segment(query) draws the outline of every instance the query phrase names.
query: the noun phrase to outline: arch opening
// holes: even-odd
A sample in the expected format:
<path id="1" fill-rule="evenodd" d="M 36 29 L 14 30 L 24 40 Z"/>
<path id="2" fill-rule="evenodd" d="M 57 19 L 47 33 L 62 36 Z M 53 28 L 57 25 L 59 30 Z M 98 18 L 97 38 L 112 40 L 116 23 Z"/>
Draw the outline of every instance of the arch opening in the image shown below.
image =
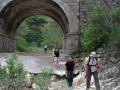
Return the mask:
<path id="1" fill-rule="evenodd" d="M 43 53 L 43 48 L 46 44 L 47 46 L 49 51 L 51 51 L 54 47 L 58 48 L 62 50 L 63 48 L 63 40 L 64 34 L 63 34 L 61 26 L 53 19 L 51 17 L 38 15 L 36 16 L 32 16 L 27 18 L 21 23 L 17 29 L 16 36 L 16 50 L 19 51 L 26 52 L 30 52 Z"/>
<path id="2" fill-rule="evenodd" d="M 68 22 L 67 18 L 64 12 L 58 4 L 50 0 L 46 0 L 42 1 L 38 0 L 31 0 L 27 1 L 19 0 L 21 1 L 13 0 L 15 1 L 11 1 L 7 6 L 3 8 L 0 14 L 0 18 L 3 18 L 1 19 L 5 21 L 1 23 L 3 24 L 3 25 L 2 29 L 3 28 L 7 34 L 9 34 L 14 33 L 17 28 L 22 21 L 26 18 L 34 15 L 46 15 L 51 17 L 57 21 L 62 28 L 64 33 L 68 32 L 64 30 L 67 30 Z"/>
<path id="3" fill-rule="evenodd" d="M 3 5 L 2 9 L 0 8 L 1 9 L 0 16 L 0 28 L 1 32 L 0 33 L 2 36 L 0 38 L 2 38 L 1 43 L 2 41 L 2 45 L 0 46 L 1 52 L 11 52 L 15 46 L 15 38 L 17 29 L 21 22 L 27 18 L 28 17 L 38 15 L 43 15 L 48 16 L 52 18 L 61 26 L 64 38 L 64 48 L 70 49 L 72 50 L 73 48 L 77 49 L 77 40 L 74 40 L 74 44 L 75 43 L 73 46 L 73 39 L 70 39 L 75 37 L 68 37 L 71 35 L 77 35 L 79 30 L 78 27 L 78 22 L 77 17 L 73 14 L 75 13 L 71 11 L 70 7 L 67 6 L 67 4 L 63 4 L 63 1 L 61 0 L 57 1 L 59 0 L 8 0 L 7 3 L 8 4 Z M 72 45 L 69 45 L 70 44 Z"/>

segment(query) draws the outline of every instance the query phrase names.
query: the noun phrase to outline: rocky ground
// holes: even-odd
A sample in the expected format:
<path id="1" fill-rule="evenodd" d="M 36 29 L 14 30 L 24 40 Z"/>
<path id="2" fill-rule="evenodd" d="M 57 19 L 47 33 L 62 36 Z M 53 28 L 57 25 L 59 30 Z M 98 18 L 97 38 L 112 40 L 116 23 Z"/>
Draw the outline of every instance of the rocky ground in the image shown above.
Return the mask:
<path id="1" fill-rule="evenodd" d="M 100 75 L 99 73 L 99 79 L 100 77 L 101 81 L 102 90 L 120 90 L 120 50 L 119 50 L 120 48 L 113 47 L 111 48 L 101 49 L 103 48 L 98 49 L 98 52 L 100 52 L 100 58 L 101 56 L 100 61 L 102 67 L 100 71 L 99 70 Z"/>
<path id="2" fill-rule="evenodd" d="M 35 74 L 40 72 L 42 69 L 46 68 L 53 69 L 53 70 L 56 75 L 63 76 L 65 75 L 64 68 L 64 67 L 67 57 L 65 56 L 68 56 L 63 54 L 61 57 L 61 60 L 58 67 L 60 68 L 55 68 L 52 63 L 53 62 L 53 58 L 52 55 L 35 55 L 31 54 L 33 55 L 25 54 L 20 54 L 19 57 L 22 61 L 25 67 L 25 68 L 28 72 L 28 76 L 27 77 L 29 82 L 29 79 L 31 74 L 29 73 L 35 73 Z M 120 90 L 120 68 L 119 64 L 116 64 L 116 66 L 107 67 L 103 62 L 103 60 L 107 60 L 105 58 L 101 58 L 100 63 L 101 61 L 103 66 L 104 65 L 102 69 L 100 70 L 99 71 L 100 74 L 99 75 L 101 86 L 101 90 Z M 51 83 L 48 90 L 85 90 L 85 81 L 84 76 L 85 76 L 83 72 L 81 73 L 81 71 L 79 67 L 80 65 L 79 66 L 79 61 L 78 59 L 74 60 L 76 61 L 76 66 L 77 70 L 76 73 L 79 72 L 80 72 L 80 74 L 75 77 L 74 79 L 73 86 L 72 88 L 68 88 L 67 84 L 65 79 L 60 79 L 56 78 L 55 74 L 51 79 L 52 82 Z M 0 54 L 0 64 L 1 62 L 4 66 L 5 65 L 4 60 L 5 62 L 6 56 L 9 54 Z M 30 88 L 26 87 L 25 89 L 22 90 L 38 90 L 37 85 L 33 84 L 32 83 Z M 92 79 L 91 86 L 91 90 L 95 90 L 93 78 Z M 28 85 L 29 87 L 29 83 L 28 81 Z"/>
<path id="3" fill-rule="evenodd" d="M 35 74 L 39 73 L 43 70 L 42 69 L 46 68 L 53 69 L 54 73 L 57 75 L 61 76 L 65 76 L 64 66 L 67 59 L 67 55 L 62 54 L 61 56 L 61 60 L 59 64 L 58 68 L 54 67 L 52 63 L 53 63 L 53 59 L 52 55 L 38 55 L 40 54 L 35 55 L 31 54 L 33 55 L 25 54 L 20 54 L 18 55 L 19 59 L 21 59 L 25 67 L 25 69 L 28 73 L 26 77 L 27 77 L 28 81 L 28 87 L 29 87 L 30 85 L 30 84 L 31 73 L 32 75 Z M 51 84 L 49 88 L 49 90 L 68 90 L 71 88 L 68 88 L 67 84 L 65 79 L 63 79 L 53 78 L 53 80 L 51 79 L 52 80 Z M 86 90 L 84 89 L 85 87 L 85 82 L 84 75 L 82 74 L 80 74 L 74 78 L 74 84 L 72 90 Z M 10 54 L 5 53 L 7 54 L 3 53 L 5 54 L 0 54 L 0 61 L 1 65 L 6 65 L 6 62 L 5 64 L 6 57 Z M 77 58 L 76 61 L 76 69 L 77 67 L 76 73 L 80 72 L 79 66 L 78 62 L 79 62 Z M 38 90 L 36 85 L 34 84 L 31 85 L 34 88 L 34 90 Z M 33 88 L 28 88 L 27 87 L 25 88 L 23 89 L 25 90 L 30 90 Z"/>

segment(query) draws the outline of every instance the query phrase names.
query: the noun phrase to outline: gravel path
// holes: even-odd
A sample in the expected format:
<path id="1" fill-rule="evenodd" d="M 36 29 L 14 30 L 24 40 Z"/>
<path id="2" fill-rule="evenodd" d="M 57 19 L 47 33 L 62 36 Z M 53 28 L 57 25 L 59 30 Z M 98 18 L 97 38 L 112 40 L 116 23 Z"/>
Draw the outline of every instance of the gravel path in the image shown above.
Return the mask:
<path id="1" fill-rule="evenodd" d="M 31 73 L 40 73 L 42 70 L 47 68 L 48 69 L 53 69 L 56 74 L 62 75 L 66 74 L 64 72 L 64 66 L 65 62 L 64 60 L 60 61 L 59 66 L 60 67 L 56 69 L 55 67 L 54 69 L 52 62 L 53 64 L 53 56 L 51 55 L 38 55 L 40 54 L 35 55 L 23 54 L 19 54 L 18 56 L 20 60 L 22 60 L 23 63 L 25 67 L 25 70 Z M 85 81 L 84 76 L 83 74 L 81 78 L 81 75 L 77 76 L 79 77 L 74 78 L 74 88 L 71 90 L 85 90 Z M 3 65 L 5 65 L 6 56 L 10 54 L 7 54 L 3 53 L 5 54 L 0 54 L 0 63 Z M 61 86 L 61 83 L 57 82 L 54 84 L 58 84 L 58 86 Z M 95 86 L 91 86 L 94 88 L 90 90 L 95 90 L 94 87 Z M 61 55 L 62 57 L 60 58 L 62 58 L 66 55 Z M 63 90 L 62 88 L 65 88 L 63 87 L 60 88 Z M 50 89 L 53 90 L 55 89 Z"/>
<path id="2" fill-rule="evenodd" d="M 64 66 L 65 62 L 63 61 L 61 61 L 58 67 L 60 67 L 56 69 L 55 67 L 54 69 L 53 62 L 53 56 L 49 54 L 50 55 L 41 54 L 43 55 L 39 54 L 19 54 L 18 56 L 19 58 L 22 62 L 25 68 L 25 70 L 31 73 L 38 73 L 42 72 L 43 69 L 50 69 L 55 70 L 53 71 L 60 75 L 63 75 L 64 73 Z M 0 56 L 0 62 L 2 65 L 6 65 L 5 60 L 6 62 L 6 57 L 10 56 L 9 55 L 8 53 L 1 53 Z M 61 57 L 62 58 L 65 56 L 62 54 Z"/>

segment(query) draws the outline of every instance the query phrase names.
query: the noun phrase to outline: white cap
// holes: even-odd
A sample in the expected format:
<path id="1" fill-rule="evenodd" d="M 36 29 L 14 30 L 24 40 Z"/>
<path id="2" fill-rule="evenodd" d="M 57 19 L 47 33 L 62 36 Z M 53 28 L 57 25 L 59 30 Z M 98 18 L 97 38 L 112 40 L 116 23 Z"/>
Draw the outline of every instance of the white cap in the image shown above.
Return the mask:
<path id="1" fill-rule="evenodd" d="M 91 52 L 90 56 L 92 57 L 96 57 L 96 52 Z"/>

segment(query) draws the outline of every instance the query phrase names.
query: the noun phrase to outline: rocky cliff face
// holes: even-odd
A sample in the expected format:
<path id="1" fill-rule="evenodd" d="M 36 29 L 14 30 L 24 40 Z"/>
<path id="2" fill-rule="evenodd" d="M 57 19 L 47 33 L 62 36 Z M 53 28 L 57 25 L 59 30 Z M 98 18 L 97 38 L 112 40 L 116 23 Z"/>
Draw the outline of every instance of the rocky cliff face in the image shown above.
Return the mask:
<path id="1" fill-rule="evenodd" d="M 110 47 L 106 49 L 99 49 L 99 52 L 101 52 L 101 61 L 100 61 L 102 66 L 102 70 L 101 68 L 99 76 L 102 81 L 101 83 L 102 89 L 103 90 L 120 90 L 120 48 L 119 48 L 116 46 L 113 47 L 113 45 L 110 49 Z"/>

